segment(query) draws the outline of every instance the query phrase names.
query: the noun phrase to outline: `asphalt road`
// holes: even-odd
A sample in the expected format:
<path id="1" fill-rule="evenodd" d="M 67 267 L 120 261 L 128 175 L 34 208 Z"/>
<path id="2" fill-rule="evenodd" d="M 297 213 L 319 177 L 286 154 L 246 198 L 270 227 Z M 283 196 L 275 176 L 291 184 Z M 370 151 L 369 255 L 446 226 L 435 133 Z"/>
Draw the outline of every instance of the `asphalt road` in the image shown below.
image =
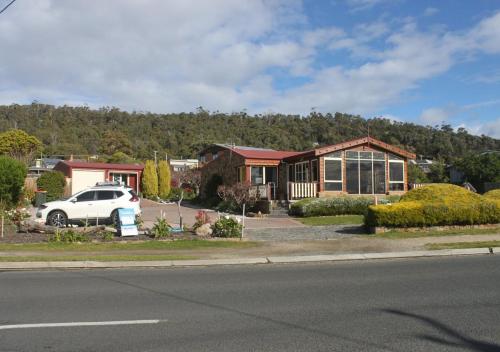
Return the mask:
<path id="1" fill-rule="evenodd" d="M 431 259 L 393 260 L 301 265 L 273 265 L 143 270 L 112 270 L 17 272 L 0 272 L 0 351 L 295 351 L 500 351 L 500 255 Z M 78 326 L 20 328 L 22 324 L 66 323 L 73 322 Z M 80 322 L 117 322 L 126 325 L 82 326 Z M 161 320 L 152 323 L 141 320 Z"/>

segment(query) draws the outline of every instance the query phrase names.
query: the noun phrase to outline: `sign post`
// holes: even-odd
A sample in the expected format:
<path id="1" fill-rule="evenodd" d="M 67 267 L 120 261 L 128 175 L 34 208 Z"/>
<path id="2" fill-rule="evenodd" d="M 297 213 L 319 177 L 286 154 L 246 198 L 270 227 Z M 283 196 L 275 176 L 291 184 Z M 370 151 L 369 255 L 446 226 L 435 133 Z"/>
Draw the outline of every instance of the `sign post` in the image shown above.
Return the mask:
<path id="1" fill-rule="evenodd" d="M 138 236 L 138 231 L 137 226 L 135 222 L 135 214 L 134 209 L 130 208 L 125 208 L 123 209 L 118 209 L 119 220 L 120 224 L 120 230 L 121 236 Z"/>

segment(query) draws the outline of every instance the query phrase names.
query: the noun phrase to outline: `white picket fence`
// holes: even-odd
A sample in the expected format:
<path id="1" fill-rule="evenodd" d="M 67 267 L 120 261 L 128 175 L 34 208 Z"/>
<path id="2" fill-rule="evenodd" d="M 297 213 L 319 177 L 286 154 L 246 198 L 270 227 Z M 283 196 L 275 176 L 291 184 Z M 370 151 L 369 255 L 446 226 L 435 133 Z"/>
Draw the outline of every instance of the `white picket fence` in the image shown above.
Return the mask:
<path id="1" fill-rule="evenodd" d="M 288 196 L 289 200 L 305 198 L 316 197 L 317 195 L 317 186 L 318 186 L 317 182 L 288 182 Z"/>

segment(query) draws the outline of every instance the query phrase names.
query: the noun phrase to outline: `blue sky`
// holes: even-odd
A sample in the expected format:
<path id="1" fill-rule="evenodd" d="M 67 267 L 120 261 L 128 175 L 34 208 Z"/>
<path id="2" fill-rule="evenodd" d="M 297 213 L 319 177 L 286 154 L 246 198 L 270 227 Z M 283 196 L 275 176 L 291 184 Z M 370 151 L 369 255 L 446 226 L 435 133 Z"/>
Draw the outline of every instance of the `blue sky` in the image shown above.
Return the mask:
<path id="1" fill-rule="evenodd" d="M 28 103 L 34 100 L 57 105 L 116 106 L 126 110 L 161 112 L 194 111 L 199 105 L 211 111 L 262 113 L 275 112 L 307 114 L 311 111 L 352 113 L 368 117 L 380 116 L 428 125 L 450 124 L 454 127 L 464 127 L 474 134 L 484 134 L 500 138 L 500 0 L 427 1 L 421 0 L 259 0 L 245 1 L 223 0 L 101 0 L 98 10 L 88 6 L 88 1 L 24 0 L 15 2 L 0 18 L 0 104 Z M 0 0 L 0 6 L 9 1 Z"/>

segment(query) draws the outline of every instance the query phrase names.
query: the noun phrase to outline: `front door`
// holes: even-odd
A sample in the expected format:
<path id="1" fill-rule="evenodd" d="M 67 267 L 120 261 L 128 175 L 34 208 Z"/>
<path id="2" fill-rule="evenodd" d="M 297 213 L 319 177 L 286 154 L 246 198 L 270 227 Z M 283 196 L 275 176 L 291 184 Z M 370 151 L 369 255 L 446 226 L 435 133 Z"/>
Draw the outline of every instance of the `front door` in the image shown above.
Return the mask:
<path id="1" fill-rule="evenodd" d="M 266 183 L 269 187 L 269 193 L 268 198 L 271 199 L 276 199 L 277 192 L 278 188 L 278 171 L 277 167 L 265 167 L 265 177 Z"/>

